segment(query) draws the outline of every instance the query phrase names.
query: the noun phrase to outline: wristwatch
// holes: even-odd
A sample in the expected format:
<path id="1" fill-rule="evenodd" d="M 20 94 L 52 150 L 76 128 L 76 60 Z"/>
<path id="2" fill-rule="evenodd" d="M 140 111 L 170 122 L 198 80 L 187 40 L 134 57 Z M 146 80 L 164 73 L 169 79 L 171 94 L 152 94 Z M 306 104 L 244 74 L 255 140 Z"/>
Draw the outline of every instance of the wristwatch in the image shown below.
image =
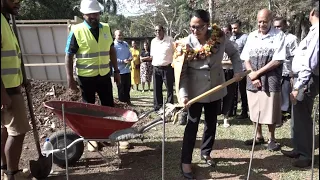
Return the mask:
<path id="1" fill-rule="evenodd" d="M 116 73 L 120 73 L 120 71 L 118 70 L 114 70 L 115 75 Z"/>

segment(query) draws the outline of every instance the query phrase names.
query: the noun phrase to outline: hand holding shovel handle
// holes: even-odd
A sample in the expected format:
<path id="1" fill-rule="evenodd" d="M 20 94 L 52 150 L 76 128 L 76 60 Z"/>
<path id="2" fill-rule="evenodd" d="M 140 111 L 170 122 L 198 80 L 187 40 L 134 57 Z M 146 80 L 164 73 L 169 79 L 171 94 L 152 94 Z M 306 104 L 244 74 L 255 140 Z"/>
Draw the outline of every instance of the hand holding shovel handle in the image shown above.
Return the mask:
<path id="1" fill-rule="evenodd" d="M 238 78 L 240 77 L 235 77 L 225 82 L 220 85 L 219 85 L 196 97 L 188 101 L 189 102 L 185 105 L 180 105 L 182 104 L 177 105 L 177 107 L 183 107 L 177 112 L 180 113 L 186 109 L 186 107 L 190 107 L 190 105 L 195 104 L 193 103 L 197 102 L 210 95 L 221 90 L 222 89 L 235 82 L 240 79 Z M 240 73 L 240 75 L 241 79 L 247 76 L 251 71 L 250 70 Z M 176 122 L 176 118 L 175 118 L 173 123 L 175 124 Z"/>

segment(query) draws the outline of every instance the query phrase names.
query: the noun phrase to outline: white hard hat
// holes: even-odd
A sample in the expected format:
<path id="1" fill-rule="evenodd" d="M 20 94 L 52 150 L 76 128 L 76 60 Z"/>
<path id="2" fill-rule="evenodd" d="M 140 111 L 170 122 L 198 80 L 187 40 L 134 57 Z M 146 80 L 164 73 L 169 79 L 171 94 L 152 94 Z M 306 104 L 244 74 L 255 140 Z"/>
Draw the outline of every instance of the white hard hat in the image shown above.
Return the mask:
<path id="1" fill-rule="evenodd" d="M 82 0 L 80 6 L 80 12 L 84 14 L 99 13 L 101 11 L 101 7 L 100 3 L 96 0 Z"/>

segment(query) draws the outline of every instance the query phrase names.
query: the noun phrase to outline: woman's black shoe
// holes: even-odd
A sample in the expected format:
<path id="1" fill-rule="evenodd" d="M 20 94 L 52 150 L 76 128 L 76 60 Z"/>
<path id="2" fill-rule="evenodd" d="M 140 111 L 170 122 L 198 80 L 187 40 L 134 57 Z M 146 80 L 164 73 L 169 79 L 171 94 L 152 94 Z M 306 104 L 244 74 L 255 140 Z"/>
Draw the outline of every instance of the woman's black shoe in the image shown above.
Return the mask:
<path id="1" fill-rule="evenodd" d="M 213 161 L 214 160 L 209 157 L 211 156 L 202 155 L 201 158 L 203 160 L 205 160 L 206 164 L 208 164 L 210 166 L 215 167 L 216 165 L 217 164 Z"/>
<path id="2" fill-rule="evenodd" d="M 195 179 L 193 173 L 192 172 L 186 173 L 183 171 L 182 164 L 181 165 L 181 172 L 184 177 L 184 178 L 189 179 Z"/>

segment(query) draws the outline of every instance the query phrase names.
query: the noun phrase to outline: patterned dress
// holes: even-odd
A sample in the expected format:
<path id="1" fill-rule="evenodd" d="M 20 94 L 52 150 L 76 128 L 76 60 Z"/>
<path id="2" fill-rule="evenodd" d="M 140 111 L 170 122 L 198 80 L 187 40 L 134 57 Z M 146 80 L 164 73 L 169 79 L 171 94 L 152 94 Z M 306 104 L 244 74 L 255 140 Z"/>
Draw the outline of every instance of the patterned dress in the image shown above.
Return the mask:
<path id="1" fill-rule="evenodd" d="M 152 68 L 153 70 L 152 66 L 151 61 L 149 62 L 142 62 L 140 67 L 141 81 L 142 82 L 151 82 L 152 78 Z M 144 49 L 141 53 L 141 57 L 146 57 L 150 56 L 150 52 L 146 52 Z"/>
<path id="2" fill-rule="evenodd" d="M 130 51 L 132 55 L 133 60 L 131 62 L 131 84 L 134 85 L 140 84 L 140 54 L 139 50 L 132 48 L 131 47 Z"/>

